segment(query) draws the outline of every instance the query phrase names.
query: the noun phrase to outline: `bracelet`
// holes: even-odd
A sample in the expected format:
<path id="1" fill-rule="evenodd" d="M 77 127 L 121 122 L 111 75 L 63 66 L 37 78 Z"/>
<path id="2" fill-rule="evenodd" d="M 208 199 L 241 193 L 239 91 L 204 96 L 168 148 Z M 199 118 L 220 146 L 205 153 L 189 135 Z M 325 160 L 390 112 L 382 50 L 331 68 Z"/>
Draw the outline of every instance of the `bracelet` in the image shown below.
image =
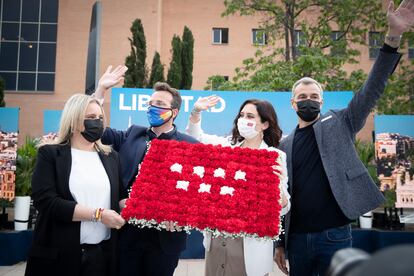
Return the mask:
<path id="1" fill-rule="evenodd" d="M 400 42 L 402 38 L 402 35 L 396 36 L 387 35 L 386 34 L 385 39 L 390 41 L 391 42 Z"/>
<path id="2" fill-rule="evenodd" d="M 385 38 L 385 42 L 390 42 L 386 44 L 388 44 L 393 47 L 398 47 L 402 38 L 401 34 L 400 36 L 396 36 L 386 35 Z"/>
<path id="3" fill-rule="evenodd" d="M 191 112 L 192 115 L 200 115 L 202 111 L 199 111 L 193 108 Z"/>
<path id="4" fill-rule="evenodd" d="M 91 221 L 94 222 L 100 222 L 102 218 L 102 214 L 104 210 L 104 208 L 98 208 L 93 211 L 93 215 Z"/>

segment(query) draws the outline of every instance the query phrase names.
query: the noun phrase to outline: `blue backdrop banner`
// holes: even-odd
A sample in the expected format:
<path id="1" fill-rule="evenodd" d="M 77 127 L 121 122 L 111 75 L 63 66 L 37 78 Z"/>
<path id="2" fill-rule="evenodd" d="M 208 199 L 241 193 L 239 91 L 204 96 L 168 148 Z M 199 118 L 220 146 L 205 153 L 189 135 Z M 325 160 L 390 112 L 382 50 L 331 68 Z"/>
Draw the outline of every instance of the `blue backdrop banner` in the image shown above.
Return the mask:
<path id="1" fill-rule="evenodd" d="M 184 131 L 187 124 L 189 115 L 196 100 L 200 97 L 208 96 L 213 94 L 221 97 L 220 103 L 209 111 L 203 113 L 202 125 L 205 132 L 220 135 L 228 135 L 232 128 L 233 121 L 241 105 L 245 100 L 254 98 L 266 100 L 272 103 L 276 110 L 281 128 L 282 128 L 284 135 L 289 134 L 297 124 L 297 117 L 290 104 L 291 92 L 250 92 L 228 91 L 210 91 L 182 90 L 181 93 L 183 101 L 179 116 L 175 122 L 180 131 Z M 146 105 L 149 100 L 152 93 L 152 89 L 114 88 L 111 93 L 111 114 L 110 127 L 120 130 L 125 130 L 130 125 L 134 124 L 148 126 L 146 114 L 147 109 Z M 346 107 L 353 95 L 353 92 L 324 92 L 324 103 L 322 107 L 322 113 L 330 109 L 340 109 Z"/>
<path id="2" fill-rule="evenodd" d="M 53 133 L 57 133 L 59 129 L 60 119 L 62 112 L 62 110 L 44 110 L 44 117 L 43 134 L 45 135 Z"/>
<path id="3" fill-rule="evenodd" d="M 0 131 L 5 132 L 11 133 L 12 132 L 18 132 L 19 109 L 18 107 L 2 107 L 4 108 L 0 108 Z"/>

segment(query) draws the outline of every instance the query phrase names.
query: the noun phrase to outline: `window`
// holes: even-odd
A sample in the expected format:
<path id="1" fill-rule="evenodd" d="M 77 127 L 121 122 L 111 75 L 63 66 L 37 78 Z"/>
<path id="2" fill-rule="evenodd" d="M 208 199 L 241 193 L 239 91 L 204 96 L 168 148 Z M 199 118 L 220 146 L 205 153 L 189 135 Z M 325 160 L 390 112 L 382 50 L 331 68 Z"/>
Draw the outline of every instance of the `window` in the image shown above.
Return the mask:
<path id="1" fill-rule="evenodd" d="M 56 52 L 58 7 L 58 0 L 0 0 L 0 76 L 5 80 L 6 90 L 13 91 L 54 91 Z"/>
<path id="2" fill-rule="evenodd" d="M 227 28 L 213 28 L 213 34 L 212 32 L 213 38 L 213 44 L 228 44 L 228 37 L 229 29 Z"/>
<path id="3" fill-rule="evenodd" d="M 379 54 L 380 47 L 381 47 L 384 42 L 384 35 L 379 32 L 369 32 L 369 58 L 372 59 L 376 59 Z"/>
<path id="4" fill-rule="evenodd" d="M 345 39 L 343 36 L 344 33 L 343 32 L 335 31 L 331 33 L 331 39 L 333 42 L 331 43 L 333 43 L 331 47 L 331 53 L 330 51 L 331 56 L 344 55 L 345 55 L 346 50 L 346 46 L 347 44 Z"/>
<path id="5" fill-rule="evenodd" d="M 410 59 L 414 59 L 414 35 L 410 37 L 408 41 L 408 58 Z"/>
<path id="6" fill-rule="evenodd" d="M 267 40 L 267 35 L 263 29 L 252 29 L 252 43 L 256 45 L 267 45 L 268 41 Z"/>
<path id="7" fill-rule="evenodd" d="M 223 76 L 223 77 L 225 81 L 229 81 L 229 76 Z"/>
<path id="8" fill-rule="evenodd" d="M 298 30 L 295 30 L 295 34 L 294 41 L 295 41 L 294 48 L 296 52 L 297 56 L 301 55 L 300 54 L 300 50 L 299 47 L 302 46 L 306 45 L 306 40 L 305 36 L 303 32 Z"/>

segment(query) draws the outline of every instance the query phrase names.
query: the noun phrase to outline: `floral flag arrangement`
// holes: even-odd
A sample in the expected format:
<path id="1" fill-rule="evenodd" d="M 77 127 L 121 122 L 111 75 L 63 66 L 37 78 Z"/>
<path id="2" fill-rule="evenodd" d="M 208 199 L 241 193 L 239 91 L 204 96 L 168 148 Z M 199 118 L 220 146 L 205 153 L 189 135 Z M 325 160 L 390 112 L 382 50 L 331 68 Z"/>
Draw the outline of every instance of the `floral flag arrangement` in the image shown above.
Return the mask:
<path id="1" fill-rule="evenodd" d="M 156 139 L 151 142 L 149 149 L 140 167 L 139 173 L 133 185 L 125 207 L 122 212 L 122 216 L 131 224 L 141 227 L 153 227 L 159 229 L 165 228 L 166 222 L 171 221 L 188 232 L 192 229 L 211 232 L 215 236 L 222 235 L 228 237 L 257 237 L 276 240 L 281 232 L 280 215 L 281 208 L 280 199 L 279 178 L 274 172 L 272 166 L 280 164 L 278 153 L 274 151 L 260 150 L 236 147 L 235 148 Z"/>

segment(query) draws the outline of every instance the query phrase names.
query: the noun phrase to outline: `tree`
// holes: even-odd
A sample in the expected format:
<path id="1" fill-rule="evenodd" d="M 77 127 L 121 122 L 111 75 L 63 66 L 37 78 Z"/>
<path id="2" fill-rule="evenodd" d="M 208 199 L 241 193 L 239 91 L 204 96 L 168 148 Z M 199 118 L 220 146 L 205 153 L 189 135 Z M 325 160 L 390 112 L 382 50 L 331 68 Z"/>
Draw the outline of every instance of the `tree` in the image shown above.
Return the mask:
<path id="1" fill-rule="evenodd" d="M 413 72 L 414 65 L 414 61 L 409 61 L 401 60 L 399 67 L 390 78 L 389 82 L 385 90 L 384 95 L 380 99 L 378 103 L 377 108 L 378 113 L 383 114 L 393 115 L 398 114 L 414 114 L 414 70 Z"/>
<path id="2" fill-rule="evenodd" d="M 367 32 L 373 30 L 384 30 L 386 17 L 381 7 L 382 1 L 374 0 L 284 0 L 280 1 L 266 0 L 225 0 L 225 10 L 222 15 L 227 16 L 235 14 L 239 14 L 243 16 L 256 15 L 262 16 L 263 20 L 262 27 L 269 38 L 269 44 L 265 49 L 259 48 L 254 57 L 245 59 L 241 67 L 235 69 L 235 76 L 230 82 L 218 81 L 217 76 L 213 76 L 208 79 L 206 89 L 212 89 L 213 85 L 218 90 L 289 91 L 295 81 L 304 76 L 313 77 L 325 86 L 325 89 L 333 91 L 344 90 L 358 91 L 367 77 L 361 69 L 348 74 L 343 68 L 344 63 L 357 63 L 356 57 L 360 54 L 357 50 L 350 48 L 354 45 L 365 44 Z M 396 114 L 400 113 L 409 114 L 414 114 L 414 86 L 413 65 L 406 62 L 391 78 L 384 95 L 378 103 L 378 113 Z M 410 40 L 414 46 L 414 34 L 404 34 L 404 39 Z M 274 42 L 281 39 L 285 42 L 283 47 L 276 47 Z M 311 17 L 306 17 L 304 13 L 316 15 Z"/>
<path id="3" fill-rule="evenodd" d="M 349 90 L 354 91 L 360 88 L 366 78 L 366 74 L 361 70 L 356 71 L 349 74 L 342 69 L 343 62 L 325 55 L 321 49 L 303 48 L 299 57 L 295 60 L 286 61 L 280 58 L 281 53 L 281 49 L 270 55 L 266 55 L 260 50 L 257 51 L 255 57 L 251 58 L 245 59 L 242 66 L 235 69 L 235 75 L 231 81 L 224 81 L 217 78 L 217 76 L 213 76 L 208 79 L 206 89 L 213 89 L 212 84 L 214 84 L 214 90 L 231 90 L 254 91 L 290 91 L 295 81 L 305 76 L 313 77 L 325 86 L 326 90 L 340 91 L 341 90 Z"/>
<path id="4" fill-rule="evenodd" d="M 125 75 L 124 87 L 145 87 L 146 78 L 147 74 L 146 59 L 146 41 L 143 27 L 140 19 L 136 19 L 132 24 L 130 30 L 132 34 L 132 38 L 128 38 L 130 42 L 131 52 L 130 50 L 130 55 L 126 57 L 125 65 L 129 68 Z"/>
<path id="5" fill-rule="evenodd" d="M 174 35 L 172 39 L 171 46 L 172 44 L 172 57 L 167 77 L 167 82 L 170 86 L 175 88 L 179 88 L 181 84 L 182 74 L 182 59 L 181 55 L 182 51 L 182 45 L 181 40 L 178 35 Z"/>
<path id="6" fill-rule="evenodd" d="M 299 55 L 300 49 L 295 45 L 302 44 L 309 48 L 316 48 L 323 49 L 338 45 L 348 41 L 355 43 L 365 44 L 365 35 L 368 30 L 384 27 L 385 21 L 382 10 L 381 1 L 375 0 L 286 0 L 279 1 L 269 0 L 224 0 L 225 8 L 226 8 L 222 15 L 226 16 L 235 14 L 246 15 L 259 15 L 264 18 L 262 26 L 266 32 L 273 41 L 280 39 L 284 39 L 284 56 L 286 61 L 295 60 Z M 317 15 L 316 20 L 315 17 L 310 18 L 305 16 L 306 13 L 311 13 Z M 334 39 L 331 38 L 334 30 L 332 26 L 336 26 L 335 31 L 338 32 Z"/>
<path id="7" fill-rule="evenodd" d="M 191 31 L 186 25 L 184 28 L 182 40 L 182 77 L 181 82 L 180 89 L 191 89 L 192 83 L 193 62 L 194 50 L 194 39 Z"/>
<path id="8" fill-rule="evenodd" d="M 151 70 L 150 78 L 148 82 L 148 88 L 152 88 L 156 82 L 163 82 L 165 81 L 164 74 L 164 65 L 162 65 L 160 60 L 160 56 L 158 52 L 155 52 L 152 63 Z"/>
<path id="9" fill-rule="evenodd" d="M 0 77 L 0 107 L 5 107 L 6 104 L 4 100 L 4 94 L 5 84 L 4 80 Z"/>

